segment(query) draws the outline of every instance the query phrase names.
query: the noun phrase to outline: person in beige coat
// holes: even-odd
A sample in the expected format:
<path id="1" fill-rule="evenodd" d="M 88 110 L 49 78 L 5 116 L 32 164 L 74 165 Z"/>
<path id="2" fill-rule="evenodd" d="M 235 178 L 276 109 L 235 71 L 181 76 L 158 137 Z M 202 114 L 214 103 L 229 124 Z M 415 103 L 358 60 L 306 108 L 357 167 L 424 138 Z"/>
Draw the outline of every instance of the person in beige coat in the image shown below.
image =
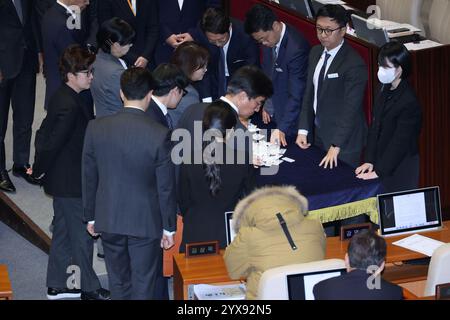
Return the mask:
<path id="1" fill-rule="evenodd" d="M 307 199 L 291 186 L 283 187 L 264 187 L 253 192 L 237 204 L 233 217 L 233 226 L 237 235 L 233 241 L 226 249 L 224 258 L 229 275 L 232 279 L 247 278 L 247 299 L 257 299 L 258 284 L 262 273 L 268 269 L 290 264 L 309 262 L 324 259 L 325 253 L 326 240 L 322 224 L 318 220 L 307 218 L 308 212 L 308 204 Z M 286 228 L 281 227 L 284 223 Z"/>

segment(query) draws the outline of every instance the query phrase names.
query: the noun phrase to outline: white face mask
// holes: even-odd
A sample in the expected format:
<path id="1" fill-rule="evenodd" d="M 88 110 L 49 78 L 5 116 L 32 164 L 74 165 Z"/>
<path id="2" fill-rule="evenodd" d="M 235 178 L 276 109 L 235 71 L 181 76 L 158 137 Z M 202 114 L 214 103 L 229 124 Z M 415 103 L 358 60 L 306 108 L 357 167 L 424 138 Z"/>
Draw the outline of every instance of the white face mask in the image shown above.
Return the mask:
<path id="1" fill-rule="evenodd" d="M 378 74 L 377 73 L 379 81 L 384 84 L 389 84 L 393 82 L 395 80 L 396 76 L 396 68 L 392 67 L 393 68 L 389 68 L 379 67 Z"/>

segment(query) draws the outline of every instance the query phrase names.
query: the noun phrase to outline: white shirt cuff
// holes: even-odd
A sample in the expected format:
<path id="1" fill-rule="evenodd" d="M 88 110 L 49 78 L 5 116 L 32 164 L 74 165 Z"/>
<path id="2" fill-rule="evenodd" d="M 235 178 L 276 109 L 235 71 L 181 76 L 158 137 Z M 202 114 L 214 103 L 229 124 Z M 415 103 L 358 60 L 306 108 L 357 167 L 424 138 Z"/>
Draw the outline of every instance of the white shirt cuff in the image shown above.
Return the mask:
<path id="1" fill-rule="evenodd" d="M 172 231 L 172 232 L 165 230 L 163 230 L 163 234 L 166 236 L 173 236 L 176 232 L 177 231 Z"/>
<path id="2" fill-rule="evenodd" d="M 91 220 L 93 221 L 88 221 L 89 224 L 95 224 L 95 220 Z"/>
<path id="3" fill-rule="evenodd" d="M 298 131 L 299 136 L 300 134 L 305 135 L 307 136 L 308 134 L 308 130 L 300 129 Z"/>

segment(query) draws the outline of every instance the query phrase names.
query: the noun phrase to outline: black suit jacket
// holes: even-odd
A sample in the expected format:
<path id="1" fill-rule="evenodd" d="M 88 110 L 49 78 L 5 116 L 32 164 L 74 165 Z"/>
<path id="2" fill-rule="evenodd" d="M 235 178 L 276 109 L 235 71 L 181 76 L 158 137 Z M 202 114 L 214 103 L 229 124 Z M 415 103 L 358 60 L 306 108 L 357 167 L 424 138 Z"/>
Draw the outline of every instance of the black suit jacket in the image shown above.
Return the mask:
<path id="1" fill-rule="evenodd" d="M 33 1 L 25 0 L 21 0 L 23 13 L 23 25 L 19 18 L 15 7 L 11 0 L 0 0 L 0 71 L 5 79 L 11 79 L 16 77 L 22 69 L 23 62 L 25 61 L 24 66 L 32 72 L 38 72 L 38 53 L 41 49 L 38 41 L 39 37 L 39 30 L 35 13 Z"/>
<path id="2" fill-rule="evenodd" d="M 169 125 L 167 119 L 160 108 L 159 107 L 154 101 L 153 99 L 152 99 L 146 112 L 153 120 L 159 123 L 164 126 L 164 127 L 169 128 Z"/>
<path id="3" fill-rule="evenodd" d="M 88 121 L 94 118 L 92 108 L 87 107 L 79 95 L 75 91 L 64 83 L 56 92 L 50 100 L 46 117 L 43 121 L 40 128 L 36 133 L 35 144 L 35 161 L 33 167 L 33 173 L 37 178 L 44 172 L 44 188 L 45 192 L 53 196 L 60 197 L 81 197 L 81 157 L 82 153 L 84 136 Z"/>
<path id="4" fill-rule="evenodd" d="M 369 276 L 365 270 L 354 270 L 350 272 L 337 277 L 324 280 L 316 284 L 313 289 L 314 296 L 316 300 L 399 300 L 403 299 L 402 288 L 386 281 L 381 278 L 380 288 L 371 290 L 367 288 L 367 280 Z M 368 282 L 373 283 L 373 280 Z"/>
<path id="5" fill-rule="evenodd" d="M 226 57 L 229 76 L 232 77 L 235 72 L 240 68 L 247 65 L 253 65 L 260 66 L 260 53 L 258 45 L 250 36 L 245 33 L 242 22 L 232 19 L 232 33 Z M 218 80 L 219 74 L 220 52 L 221 49 L 209 42 L 206 36 L 199 26 L 197 27 L 193 33 L 194 40 L 207 47 L 210 53 L 210 60 L 206 76 L 209 76 L 211 88 L 210 95 L 214 100 L 225 94 L 221 88 L 217 88 L 219 84 Z M 200 85 L 203 84 L 201 80 Z"/>
<path id="6" fill-rule="evenodd" d="M 132 26 L 136 33 L 135 39 L 133 45 L 128 53 L 125 57 L 126 61 L 130 64 L 134 63 L 138 57 L 142 56 L 149 61 L 153 61 L 153 53 L 158 40 L 159 30 L 158 22 L 159 20 L 157 0 L 137 0 L 137 14 L 135 17 L 129 6 L 127 0 L 101 0 L 98 4 L 98 16 L 99 24 L 114 17 L 118 17 L 124 20 Z"/>
<path id="7" fill-rule="evenodd" d="M 299 121 L 299 129 L 308 130 L 309 134 L 315 133 L 322 140 L 326 151 L 333 144 L 341 148 L 341 153 L 353 153 L 361 151 L 365 142 L 367 130 L 363 107 L 363 100 L 367 78 L 367 68 L 364 62 L 357 52 L 344 42 L 328 69 L 318 101 L 317 116 L 321 127 L 315 127 L 314 120 L 316 115 L 313 108 L 314 98 L 314 89 L 313 78 L 315 70 L 324 49 L 321 45 L 315 46 L 310 52 L 307 84 Z"/>
<path id="8" fill-rule="evenodd" d="M 170 131 L 146 115 L 141 109 L 125 108 L 113 115 L 100 118 L 90 122 L 86 132 L 83 154 L 83 199 L 86 221 L 95 220 L 96 231 L 131 236 L 161 239 L 163 230 L 174 231 L 176 227 L 176 202 L 174 169 L 170 157 Z"/>
<path id="9" fill-rule="evenodd" d="M 263 47 L 262 52 L 262 68 L 267 75 L 272 80 L 274 88 L 274 93 L 271 98 L 274 106 L 274 113 L 276 120 L 277 128 L 282 131 L 287 135 L 292 136 L 296 135 L 299 116 L 305 91 L 308 66 L 308 55 L 310 51 L 310 45 L 302 35 L 293 27 L 286 24 L 286 31 L 281 43 L 275 65 L 273 65 L 272 58 L 272 48 Z"/>
<path id="10" fill-rule="evenodd" d="M 383 90 L 378 97 L 373 112 L 372 122 L 369 132 L 365 161 L 374 164 L 374 169 L 380 177 L 391 176 L 405 157 L 415 156 L 419 153 L 418 141 L 421 129 L 422 119 L 422 111 L 417 96 L 407 80 L 402 80 L 396 90 L 390 91 L 390 85 L 385 86 Z"/>
<path id="11" fill-rule="evenodd" d="M 81 29 L 71 29 L 67 27 L 67 22 L 70 16 L 67 12 L 65 8 L 57 3 L 56 3 L 46 11 L 43 18 L 42 25 L 43 48 L 44 54 L 44 71 L 46 79 L 46 86 L 45 105 L 48 106 L 49 99 L 61 85 L 62 81 L 59 69 L 59 61 L 65 49 L 72 44 L 78 44 L 84 46 L 89 35 L 89 16 L 86 10 L 82 12 L 80 21 L 81 25 Z"/>

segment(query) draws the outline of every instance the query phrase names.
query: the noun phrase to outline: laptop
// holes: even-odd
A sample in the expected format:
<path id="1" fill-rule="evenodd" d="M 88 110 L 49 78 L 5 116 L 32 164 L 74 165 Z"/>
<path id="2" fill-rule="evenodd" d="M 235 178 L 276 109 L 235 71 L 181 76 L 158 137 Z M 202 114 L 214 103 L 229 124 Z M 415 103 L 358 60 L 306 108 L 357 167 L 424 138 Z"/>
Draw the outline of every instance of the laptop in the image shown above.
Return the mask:
<path id="1" fill-rule="evenodd" d="M 442 216 L 441 211 L 439 187 L 431 187 L 391 193 L 377 195 L 378 215 L 381 235 L 386 236 L 396 235 L 406 233 L 414 233 L 422 231 L 435 230 L 442 228 Z"/>
<path id="2" fill-rule="evenodd" d="M 230 212 L 225 212 L 225 224 L 226 234 L 227 246 L 232 242 L 235 236 L 236 235 L 232 225 L 233 221 L 232 217 L 234 212 L 232 211 L 228 211 Z"/>
<path id="3" fill-rule="evenodd" d="M 327 270 L 305 273 L 287 275 L 287 279 L 288 293 L 289 300 L 314 300 L 313 287 L 319 282 L 325 280 L 329 278 L 337 277 L 347 272 L 345 268 L 340 268 L 338 269 Z"/>
<path id="4" fill-rule="evenodd" d="M 314 12 L 311 4 L 311 0 L 279 0 L 279 3 L 284 6 L 288 8 L 292 9 L 300 13 L 306 17 L 313 18 L 314 18 Z"/>
<path id="5" fill-rule="evenodd" d="M 355 14 L 352 14 L 351 17 L 354 28 L 357 36 L 379 47 L 383 46 L 385 44 L 390 41 L 386 29 L 377 27 L 377 26 L 371 23 L 366 19 Z"/>

